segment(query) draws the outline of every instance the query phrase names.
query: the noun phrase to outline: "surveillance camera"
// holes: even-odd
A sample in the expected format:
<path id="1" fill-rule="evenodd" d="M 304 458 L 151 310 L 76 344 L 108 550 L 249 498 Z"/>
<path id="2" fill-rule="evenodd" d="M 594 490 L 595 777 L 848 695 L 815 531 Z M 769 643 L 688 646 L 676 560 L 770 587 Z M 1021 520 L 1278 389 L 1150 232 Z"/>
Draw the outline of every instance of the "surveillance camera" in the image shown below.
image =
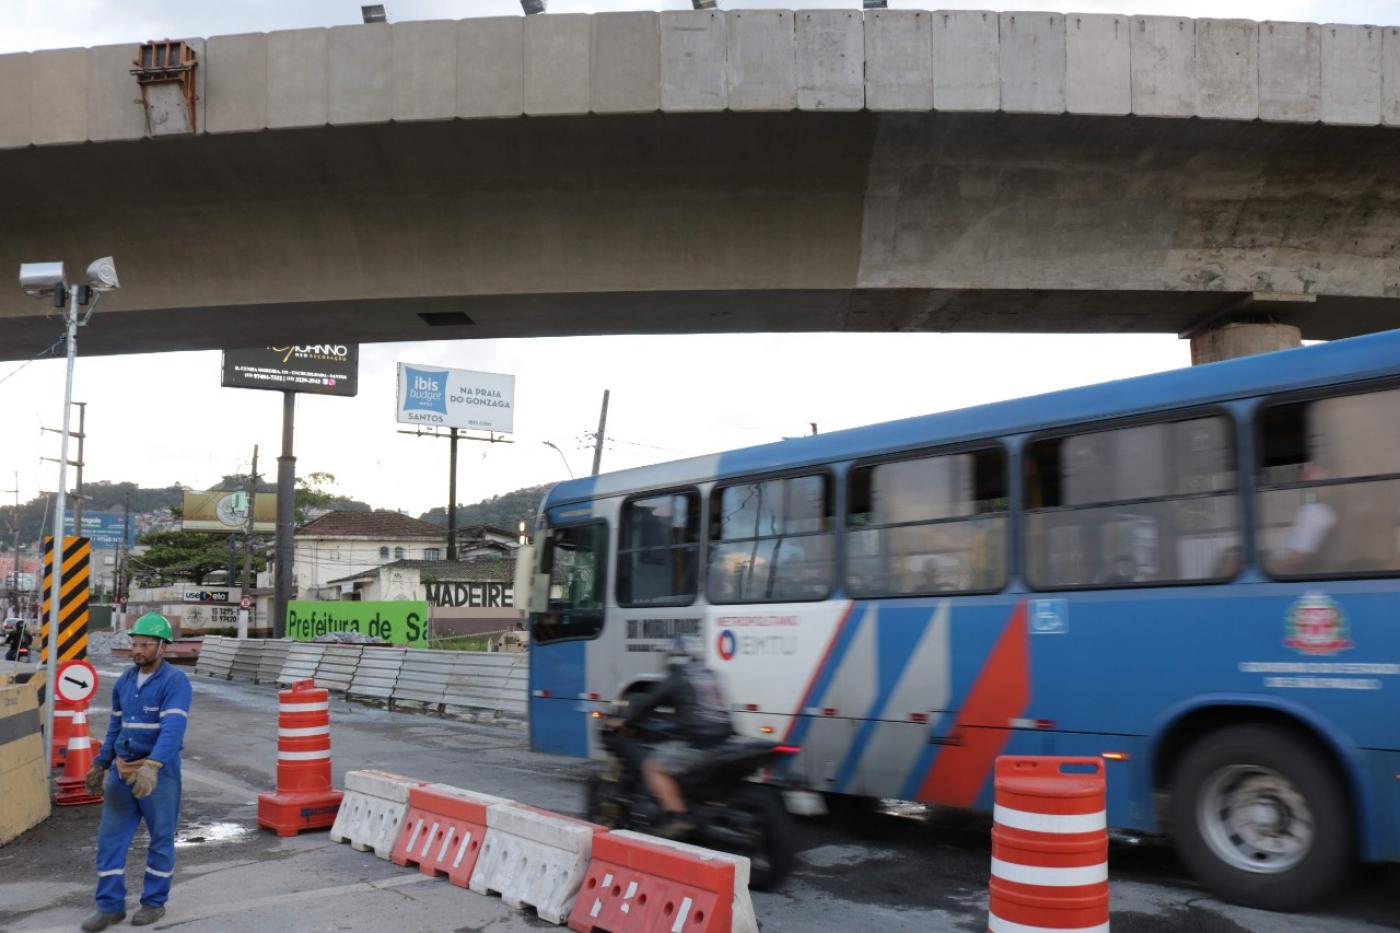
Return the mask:
<path id="1" fill-rule="evenodd" d="M 58 289 L 66 289 L 67 283 L 63 261 L 52 262 L 22 263 L 20 267 L 19 282 L 22 289 L 32 297 L 44 297 Z"/>
<path id="2" fill-rule="evenodd" d="M 97 291 L 107 291 L 119 288 L 119 282 L 113 257 L 108 256 L 94 261 L 86 269 L 87 284 Z"/>

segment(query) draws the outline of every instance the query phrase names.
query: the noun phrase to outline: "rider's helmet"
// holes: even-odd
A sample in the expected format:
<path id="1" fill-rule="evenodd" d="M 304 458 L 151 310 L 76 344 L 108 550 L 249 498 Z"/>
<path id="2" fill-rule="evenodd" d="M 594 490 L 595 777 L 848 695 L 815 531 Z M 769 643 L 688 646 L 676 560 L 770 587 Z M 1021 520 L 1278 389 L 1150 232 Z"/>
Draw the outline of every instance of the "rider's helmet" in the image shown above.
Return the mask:
<path id="1" fill-rule="evenodd" d="M 669 668 L 675 668 L 684 666 L 694 660 L 703 660 L 701 643 L 698 637 L 691 635 L 677 635 L 672 638 L 667 654 L 666 663 Z"/>
<path id="2" fill-rule="evenodd" d="M 158 638 L 168 643 L 173 641 L 173 635 L 172 628 L 168 620 L 161 613 L 151 612 L 140 617 L 132 627 L 130 634 Z"/>

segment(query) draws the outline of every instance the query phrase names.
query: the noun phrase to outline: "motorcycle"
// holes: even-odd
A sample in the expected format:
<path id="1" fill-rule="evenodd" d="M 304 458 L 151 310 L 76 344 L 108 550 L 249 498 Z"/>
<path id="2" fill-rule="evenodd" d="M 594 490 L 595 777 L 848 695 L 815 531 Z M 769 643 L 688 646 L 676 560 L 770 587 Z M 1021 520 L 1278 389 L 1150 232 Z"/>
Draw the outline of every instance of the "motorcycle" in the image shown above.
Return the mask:
<path id="1" fill-rule="evenodd" d="M 760 891 L 776 886 L 791 871 L 795 856 L 792 825 L 778 789 L 746 780 L 798 749 L 754 739 L 734 736 L 707 752 L 702 763 L 677 778 L 697 828 L 686 841 L 750 858 L 751 868 L 750 887 Z M 668 723 L 659 717 L 631 729 L 605 719 L 601 725 L 601 744 L 610 757 L 603 771 L 589 777 L 586 806 L 589 819 L 610 828 L 650 832 L 665 822 L 666 814 L 646 786 L 640 766 L 648 750 L 669 737 Z"/>

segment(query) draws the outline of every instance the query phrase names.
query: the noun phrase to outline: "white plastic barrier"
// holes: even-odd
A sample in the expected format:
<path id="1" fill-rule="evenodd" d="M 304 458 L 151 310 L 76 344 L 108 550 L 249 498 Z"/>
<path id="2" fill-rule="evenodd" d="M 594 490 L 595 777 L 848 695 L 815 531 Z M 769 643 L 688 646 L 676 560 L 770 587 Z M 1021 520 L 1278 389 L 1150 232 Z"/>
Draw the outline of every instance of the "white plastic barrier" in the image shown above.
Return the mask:
<path id="1" fill-rule="evenodd" d="M 497 804 L 487 809 L 487 830 L 469 886 L 477 894 L 498 893 L 507 905 L 517 908 L 529 905 L 543 920 L 562 925 L 567 919 L 584 880 L 591 855 L 593 835 L 603 827 L 512 804 Z"/>
<path id="2" fill-rule="evenodd" d="M 408 811 L 409 789 L 425 782 L 384 771 L 361 770 L 346 772 L 344 797 L 329 835 L 331 842 L 347 842 L 358 851 L 373 851 L 378 858 L 389 860 Z"/>

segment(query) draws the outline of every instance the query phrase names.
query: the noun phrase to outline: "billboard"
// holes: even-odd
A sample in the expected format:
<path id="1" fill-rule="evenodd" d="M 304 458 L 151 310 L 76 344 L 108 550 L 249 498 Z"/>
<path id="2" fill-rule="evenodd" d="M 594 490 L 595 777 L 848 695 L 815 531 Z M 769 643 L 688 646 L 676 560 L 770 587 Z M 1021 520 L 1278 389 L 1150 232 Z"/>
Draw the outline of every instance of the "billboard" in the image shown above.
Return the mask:
<path id="1" fill-rule="evenodd" d="M 213 490 L 201 492 L 184 491 L 182 530 L 229 533 L 242 532 L 247 522 L 249 496 L 245 491 Z M 277 495 L 273 492 L 259 492 L 256 498 L 253 531 L 259 533 L 274 533 L 276 529 Z"/>
<path id="2" fill-rule="evenodd" d="M 470 429 L 509 434 L 513 432 L 514 376 L 403 363 L 399 363 L 397 385 L 397 418 L 399 422 L 423 426 Z"/>
<path id="3" fill-rule="evenodd" d="M 126 533 L 126 546 L 134 546 L 137 535 L 137 525 L 136 516 L 132 515 L 128 524 L 126 517 L 119 513 L 98 513 L 84 512 L 82 516 L 82 530 L 76 534 L 89 538 L 93 549 L 116 550 L 122 546 L 124 530 Z M 64 532 L 66 536 L 74 535 L 73 524 L 74 514 L 70 511 L 65 513 Z"/>
<path id="4" fill-rule="evenodd" d="M 421 601 L 305 601 L 293 600 L 288 602 L 286 625 L 287 636 L 297 641 L 312 641 L 318 636 L 339 632 L 357 633 L 400 645 L 427 647 L 428 605 Z"/>
<path id="5" fill-rule="evenodd" d="M 358 344 L 318 344 L 309 345 L 266 347 L 224 351 L 221 386 L 295 391 L 346 396 L 357 395 Z"/>

